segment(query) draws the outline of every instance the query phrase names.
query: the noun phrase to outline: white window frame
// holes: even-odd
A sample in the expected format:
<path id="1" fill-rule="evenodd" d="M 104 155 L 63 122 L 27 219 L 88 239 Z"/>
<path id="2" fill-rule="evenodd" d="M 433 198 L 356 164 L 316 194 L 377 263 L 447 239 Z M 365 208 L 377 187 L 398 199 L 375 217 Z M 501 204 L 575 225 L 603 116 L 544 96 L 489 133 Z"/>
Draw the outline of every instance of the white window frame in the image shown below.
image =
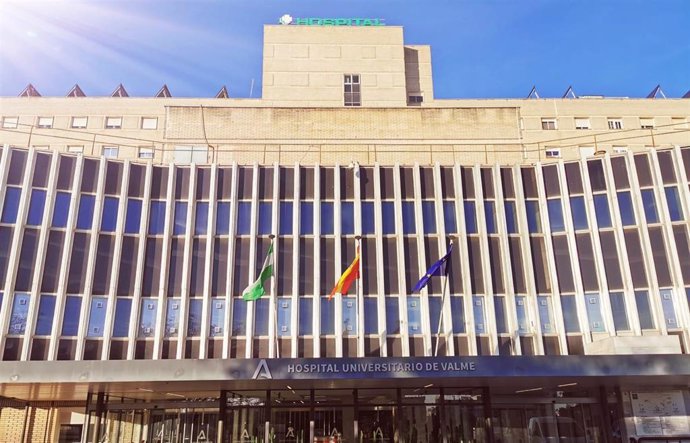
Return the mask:
<path id="1" fill-rule="evenodd" d="M 613 130 L 619 130 L 623 129 L 623 124 L 622 119 L 618 118 L 608 118 L 607 123 L 608 121 L 608 129 Z"/>
<path id="2" fill-rule="evenodd" d="M 82 145 L 68 145 L 67 148 L 67 152 L 72 153 L 79 154 L 83 154 L 84 150 L 84 146 Z"/>
<path id="3" fill-rule="evenodd" d="M 541 121 L 541 129 L 544 130 L 558 130 L 557 118 L 542 118 Z M 548 127 L 552 125 L 554 127 Z"/>
<path id="4" fill-rule="evenodd" d="M 82 129 L 87 128 L 88 124 L 88 117 L 84 116 L 85 117 L 73 117 L 72 116 L 70 128 Z M 80 123 L 83 121 L 83 124 Z"/>
<path id="5" fill-rule="evenodd" d="M 52 128 L 54 123 L 54 117 L 40 117 L 40 115 L 37 119 L 37 125 L 35 125 L 39 128 Z"/>
<path id="6" fill-rule="evenodd" d="M 105 117 L 105 129 L 121 129 L 122 127 L 122 117 Z"/>
<path id="7" fill-rule="evenodd" d="M 557 147 L 545 147 L 545 157 L 548 158 L 561 158 L 562 156 L 561 152 L 561 148 Z"/>
<path id="8" fill-rule="evenodd" d="M 11 117 L 3 117 L 2 124 L 2 128 L 9 129 L 16 129 L 18 126 L 18 122 L 19 118 L 18 116 L 15 116 Z"/>
<path id="9" fill-rule="evenodd" d="M 153 159 L 155 154 L 154 152 L 154 148 L 152 147 L 139 147 L 138 150 L 138 154 L 137 154 L 139 159 Z"/>
<path id="10" fill-rule="evenodd" d="M 141 117 L 141 129 L 148 130 L 157 130 L 158 128 L 158 118 L 156 117 Z"/>
<path id="11" fill-rule="evenodd" d="M 424 98 L 422 94 L 413 94 L 408 96 L 408 103 L 413 104 L 422 104 L 424 100 Z"/>
<path id="12" fill-rule="evenodd" d="M 362 107 L 361 80 L 361 74 L 344 74 L 343 79 L 343 94 L 344 100 L 343 102 L 345 107 Z M 359 99 L 356 102 L 353 98 L 351 101 L 346 100 L 347 94 L 351 94 L 351 97 L 354 97 L 356 93 Z M 350 87 L 350 92 L 347 92 L 348 86 Z M 355 93 L 355 88 L 357 90 Z"/>
<path id="13" fill-rule="evenodd" d="M 106 158 L 118 158 L 119 156 L 119 146 L 115 145 L 103 145 L 102 148 L 102 155 Z"/>
<path id="14" fill-rule="evenodd" d="M 589 130 L 591 129 L 591 125 L 590 118 L 586 117 L 578 118 L 576 116 L 575 121 L 575 129 L 578 130 Z"/>
<path id="15" fill-rule="evenodd" d="M 641 117 L 639 118 L 640 124 L 640 128 L 643 129 L 654 129 L 655 127 L 655 121 L 653 117 L 652 118 L 646 117 Z"/>

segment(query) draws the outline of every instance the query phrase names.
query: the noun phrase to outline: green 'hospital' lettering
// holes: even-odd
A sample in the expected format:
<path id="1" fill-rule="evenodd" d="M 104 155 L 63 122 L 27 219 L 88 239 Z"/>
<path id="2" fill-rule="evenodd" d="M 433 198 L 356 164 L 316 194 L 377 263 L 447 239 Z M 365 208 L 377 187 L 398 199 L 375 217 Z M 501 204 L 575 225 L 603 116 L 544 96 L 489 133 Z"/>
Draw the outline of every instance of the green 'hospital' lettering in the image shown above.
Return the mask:
<path id="1" fill-rule="evenodd" d="M 385 26 L 384 20 L 379 18 L 304 18 L 293 18 L 291 24 L 294 25 L 323 26 Z"/>

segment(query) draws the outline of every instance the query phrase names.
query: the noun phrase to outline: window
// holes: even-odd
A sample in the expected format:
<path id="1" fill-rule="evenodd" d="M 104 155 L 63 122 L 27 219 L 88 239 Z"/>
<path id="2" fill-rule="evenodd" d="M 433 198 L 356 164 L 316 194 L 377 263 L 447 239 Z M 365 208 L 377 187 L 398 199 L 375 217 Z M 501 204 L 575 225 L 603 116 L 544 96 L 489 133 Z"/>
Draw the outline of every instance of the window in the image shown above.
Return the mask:
<path id="1" fill-rule="evenodd" d="M 421 95 L 412 95 L 408 96 L 408 103 L 413 104 L 421 104 L 423 101 L 423 96 Z"/>
<path id="2" fill-rule="evenodd" d="M 528 231 L 531 233 L 541 233 L 541 223 L 539 207 L 539 202 L 535 200 L 527 200 L 525 204 L 528 226 Z"/>
<path id="3" fill-rule="evenodd" d="M 493 234 L 497 233 L 497 228 L 495 214 L 495 205 L 494 201 L 484 201 L 484 208 L 485 218 L 487 233 L 489 234 Z"/>
<path id="4" fill-rule="evenodd" d="M 563 314 L 564 324 L 566 333 L 576 332 L 580 332 L 580 328 L 578 320 L 575 296 L 569 295 L 567 296 L 561 296 L 561 303 Z"/>
<path id="5" fill-rule="evenodd" d="M 312 235 L 313 233 L 314 221 L 313 202 L 300 202 L 300 235 Z"/>
<path id="6" fill-rule="evenodd" d="M 53 117 L 38 117 L 37 123 L 37 127 L 40 128 L 52 128 L 54 119 Z"/>
<path id="7" fill-rule="evenodd" d="M 284 298 L 278 298 L 276 302 L 277 304 L 277 335 L 282 336 L 291 337 L 291 314 L 292 300 L 288 298 L 282 297 Z"/>
<path id="8" fill-rule="evenodd" d="M 400 325 L 398 303 L 398 298 L 390 297 L 386 297 L 385 301 L 386 309 L 386 333 L 387 335 L 400 333 Z"/>
<path id="9" fill-rule="evenodd" d="M 643 129 L 654 129 L 655 125 L 654 118 L 640 118 L 640 128 Z"/>
<path id="10" fill-rule="evenodd" d="M 187 208 L 188 206 L 186 202 L 181 202 L 179 201 L 175 203 L 174 219 L 173 226 L 173 235 L 184 235 L 186 230 Z"/>
<path id="11" fill-rule="evenodd" d="M 241 299 L 235 299 L 233 303 L 232 320 L 232 335 L 237 336 L 244 336 L 246 333 L 247 307 L 247 302 Z"/>
<path id="12" fill-rule="evenodd" d="M 496 322 L 497 333 L 508 333 L 508 328 L 506 318 L 506 314 L 505 297 L 499 296 L 494 296 L 494 311 Z"/>
<path id="13" fill-rule="evenodd" d="M 396 229 L 395 210 L 393 202 L 384 201 L 381 205 L 382 211 L 382 228 L 383 234 L 394 234 Z"/>
<path id="14" fill-rule="evenodd" d="M 361 206 L 362 214 L 362 234 L 373 234 L 375 230 L 374 202 L 362 202 Z"/>
<path id="15" fill-rule="evenodd" d="M 641 193 L 644 209 L 646 219 L 647 223 L 658 223 L 659 221 L 655 198 L 654 191 L 653 189 L 646 189 L 641 191 Z"/>
<path id="16" fill-rule="evenodd" d="M 482 334 L 487 332 L 486 328 L 486 324 L 484 304 L 484 300 L 482 296 L 473 296 L 473 311 L 475 323 L 475 332 L 478 334 Z"/>
<path id="17" fill-rule="evenodd" d="M 435 202 L 433 201 L 422 201 L 422 212 L 424 227 L 424 234 L 436 234 L 436 225 Z"/>
<path id="18" fill-rule="evenodd" d="M 615 331 L 626 331 L 630 330 L 629 324 L 626 312 L 625 298 L 623 293 L 619 292 L 610 293 L 610 300 L 614 323 Z"/>
<path id="19" fill-rule="evenodd" d="M 545 157 L 548 158 L 560 158 L 561 156 L 561 152 L 560 148 L 554 148 L 546 147 L 545 150 Z"/>
<path id="20" fill-rule="evenodd" d="M 108 129 L 121 129 L 122 125 L 122 118 L 120 117 L 106 117 L 105 120 L 105 128 Z"/>
<path id="21" fill-rule="evenodd" d="M 8 333 L 15 335 L 24 334 L 26 326 L 29 310 L 29 304 L 30 296 L 27 294 L 15 294 L 14 302 L 12 306 L 10 322 Z"/>
<path id="22" fill-rule="evenodd" d="M 623 129 L 623 124 L 621 119 L 615 118 L 609 118 L 608 121 L 608 128 L 612 130 L 618 130 Z"/>
<path id="23" fill-rule="evenodd" d="M 413 335 L 422 333 L 421 322 L 421 313 L 420 302 L 419 297 L 408 297 L 407 300 L 408 327 L 408 334 Z"/>
<path id="24" fill-rule="evenodd" d="M 260 235 L 267 235 L 271 234 L 272 230 L 272 203 L 263 201 L 258 204 L 259 215 L 258 213 L 258 229 L 257 233 Z"/>
<path id="25" fill-rule="evenodd" d="M 129 327 L 131 310 L 132 300 L 128 298 L 117 298 L 115 313 L 113 331 L 113 337 L 127 337 L 129 333 Z"/>
<path id="26" fill-rule="evenodd" d="M 212 299 L 211 306 L 211 318 L 209 334 L 210 337 L 223 336 L 224 334 L 224 327 L 225 309 L 226 305 L 225 300 Z M 197 316 L 201 319 L 201 310 L 200 306 L 195 312 L 190 305 L 190 322 L 192 314 L 198 312 Z M 198 305 L 201 305 L 201 300 L 198 300 Z M 193 300 L 191 301 L 197 302 L 197 300 Z"/>
<path id="27" fill-rule="evenodd" d="M 156 235 L 163 234 L 164 230 L 165 223 L 166 201 L 151 201 L 150 206 L 148 233 L 151 235 Z"/>
<path id="28" fill-rule="evenodd" d="M 101 231 L 108 232 L 114 232 L 117 224 L 119 200 L 115 197 L 105 197 L 103 205 L 103 210 L 101 222 Z"/>
<path id="29" fill-rule="evenodd" d="M 103 153 L 102 155 L 106 158 L 117 158 L 119 154 L 119 147 L 117 146 L 105 146 L 104 144 L 103 149 Z"/>
<path id="30" fill-rule="evenodd" d="M 477 225 L 476 218 L 475 203 L 472 201 L 464 201 L 463 203 L 465 215 L 466 230 L 467 234 L 472 234 L 477 233 Z"/>
<path id="31" fill-rule="evenodd" d="M 378 310 L 377 299 L 372 297 L 367 297 L 363 299 L 364 303 L 364 329 L 365 334 L 378 334 Z"/>
<path id="32" fill-rule="evenodd" d="M 583 196 L 576 196 L 570 198 L 570 202 L 573 221 L 574 229 L 577 230 L 584 229 L 588 229 L 588 224 L 587 215 L 584 198 Z"/>
<path id="33" fill-rule="evenodd" d="M 360 80 L 360 76 L 352 74 L 344 74 L 344 106 L 361 106 L 361 97 Z"/>
<path id="34" fill-rule="evenodd" d="M 16 129 L 18 126 L 18 117 L 4 117 L 2 123 L 2 127 L 8 129 Z"/>
<path id="35" fill-rule="evenodd" d="M 649 302 L 648 291 L 635 291 L 635 297 L 641 329 L 655 329 L 654 321 L 652 315 L 651 308 Z"/>
<path id="36" fill-rule="evenodd" d="M 187 328 L 187 337 L 199 337 L 201 333 L 202 314 L 203 302 L 201 299 L 189 299 L 189 308 Z M 214 303 L 211 301 L 211 305 Z"/>
<path id="37" fill-rule="evenodd" d="M 81 297 L 75 296 L 67 296 L 65 304 L 63 322 L 61 334 L 63 336 L 76 336 L 78 332 L 80 321 L 80 314 L 82 298 Z"/>
<path id="38" fill-rule="evenodd" d="M 516 207 L 514 201 L 504 201 L 505 208 L 506 222 L 506 226 L 508 234 L 514 234 L 518 233 L 517 222 Z"/>
<path id="39" fill-rule="evenodd" d="M 138 337 L 146 338 L 147 337 L 153 337 L 155 333 L 156 316 L 158 300 L 154 299 L 142 299 L 140 311 L 138 333 Z"/>
<path id="40" fill-rule="evenodd" d="M 208 220 L 209 202 L 197 202 L 196 207 L 196 211 L 194 233 L 196 235 L 205 235 L 207 232 Z"/>
<path id="41" fill-rule="evenodd" d="M 414 203 L 410 201 L 403 201 L 402 204 L 403 228 L 403 234 L 416 234 L 416 229 L 415 212 Z"/>
<path id="42" fill-rule="evenodd" d="M 31 198 L 27 220 L 27 225 L 33 226 L 37 226 L 41 225 L 43 218 L 46 195 L 46 191 L 34 189 L 31 194 Z"/>
<path id="43" fill-rule="evenodd" d="M 125 225 L 125 233 L 134 234 L 138 234 L 140 229 L 141 216 L 142 206 L 142 201 L 137 199 L 128 199 L 127 203 L 127 207 Z"/>
<path id="44" fill-rule="evenodd" d="M 242 201 L 238 203 L 237 210 L 238 210 L 237 219 L 237 235 L 249 235 L 251 230 L 251 202 Z"/>
<path id="45" fill-rule="evenodd" d="M 216 225 L 216 235 L 228 235 L 229 233 L 230 218 L 231 204 L 228 202 L 217 202 Z"/>
<path id="46" fill-rule="evenodd" d="M 68 219 L 71 197 L 68 192 L 57 192 L 56 197 L 52 222 L 52 227 L 62 228 L 66 227 Z M 4 211 L 3 213 L 3 223 L 4 221 Z M 8 192 L 11 188 L 8 188 Z"/>
<path id="47" fill-rule="evenodd" d="M 154 157 L 154 149 L 150 147 L 139 147 L 138 150 L 138 158 L 141 159 L 153 159 Z"/>
<path id="48" fill-rule="evenodd" d="M 575 128 L 578 130 L 587 130 L 591 129 L 590 119 L 588 118 L 575 118 Z"/>
<path id="49" fill-rule="evenodd" d="M 667 187 L 664 189 L 668 207 L 670 219 L 672 222 L 679 221 L 683 221 L 683 213 L 679 195 L 676 187 Z"/>
<path id="50" fill-rule="evenodd" d="M 82 154 L 84 149 L 83 145 L 68 145 L 67 148 L 68 153 Z"/>
<path id="51" fill-rule="evenodd" d="M 311 335 L 313 330 L 313 303 L 312 298 L 300 298 L 299 303 L 299 335 L 303 336 L 306 335 Z"/>
<path id="52" fill-rule="evenodd" d="M 334 334 L 335 332 L 335 314 L 334 309 L 335 303 L 325 297 L 321 299 L 321 334 L 325 335 Z"/>
<path id="53" fill-rule="evenodd" d="M 553 321 L 553 315 L 551 302 L 550 297 L 546 296 L 538 296 L 537 299 L 538 305 L 538 309 L 542 333 L 547 334 L 551 334 L 556 332 Z"/>
<path id="54" fill-rule="evenodd" d="M 453 328 L 453 333 L 466 333 L 465 325 L 464 306 L 463 297 L 459 296 L 450 297 L 451 311 L 452 320 Z"/>
<path id="55" fill-rule="evenodd" d="M 343 202 L 341 205 L 341 233 L 344 235 L 349 235 L 354 234 L 354 202 Z"/>
<path id="56" fill-rule="evenodd" d="M 321 202 L 321 235 L 330 235 L 334 234 L 334 207 L 332 202 Z"/>
<path id="57" fill-rule="evenodd" d="M 518 331 L 522 333 L 530 333 L 530 328 L 527 313 L 526 298 L 525 296 L 516 296 L 515 299 Z"/>
<path id="58" fill-rule="evenodd" d="M 88 117 L 72 117 L 71 124 L 71 128 L 85 128 L 87 127 Z"/>
<path id="59" fill-rule="evenodd" d="M 660 295 L 663 315 L 666 325 L 667 329 L 675 329 L 679 327 L 676 317 L 675 310 L 673 302 L 673 294 L 672 290 L 668 289 L 660 289 Z"/>
<path id="60" fill-rule="evenodd" d="M 605 332 L 601 308 L 600 295 L 596 293 L 589 293 L 584 295 L 587 314 L 589 322 L 590 332 Z"/>
<path id="61" fill-rule="evenodd" d="M 9 187 L 6 189 L 5 200 L 1 219 L 2 223 L 14 223 L 16 222 L 19 205 L 21 194 L 21 189 L 16 187 Z"/>
<path id="62" fill-rule="evenodd" d="M 87 337 L 102 337 L 105 320 L 107 301 L 107 299 L 103 297 L 94 297 L 91 301 L 90 312 L 87 333 Z"/>
<path id="63" fill-rule="evenodd" d="M 635 215 L 633 207 L 631 195 L 629 191 L 622 191 L 617 193 L 617 196 L 620 213 L 623 226 L 630 226 L 636 224 Z"/>
<path id="64" fill-rule="evenodd" d="M 93 220 L 93 216 L 95 203 L 95 196 L 93 195 L 83 194 L 85 195 L 81 195 L 78 212 L 76 229 L 91 229 L 92 224 Z"/>
<path id="65" fill-rule="evenodd" d="M 557 128 L 557 123 L 556 119 L 548 118 L 542 118 L 541 121 L 542 129 L 545 130 L 556 130 Z"/>
<path id="66" fill-rule="evenodd" d="M 35 335 L 50 335 L 52 331 L 52 326 L 55 307 L 56 297 L 52 295 L 41 295 L 37 320 L 35 331 Z"/>
<path id="67" fill-rule="evenodd" d="M 595 211 L 597 222 L 599 228 L 608 228 L 612 226 L 612 223 L 609 209 L 607 196 L 604 194 L 600 194 L 594 196 Z"/>
<path id="68" fill-rule="evenodd" d="M 455 203 L 452 201 L 444 201 L 443 204 L 444 219 L 445 229 L 447 234 L 453 234 L 458 232 L 457 227 L 455 209 Z"/>
<path id="69" fill-rule="evenodd" d="M 158 121 L 157 117 L 142 117 L 141 120 L 141 129 L 149 130 L 153 130 L 157 129 L 157 121 Z"/>
<path id="70" fill-rule="evenodd" d="M 254 336 L 268 336 L 268 330 L 269 304 L 269 299 L 265 297 L 255 301 Z"/>
<path id="71" fill-rule="evenodd" d="M 357 335 L 358 326 L 357 315 L 356 298 L 352 297 L 342 297 L 342 332 L 344 336 L 353 335 Z"/>

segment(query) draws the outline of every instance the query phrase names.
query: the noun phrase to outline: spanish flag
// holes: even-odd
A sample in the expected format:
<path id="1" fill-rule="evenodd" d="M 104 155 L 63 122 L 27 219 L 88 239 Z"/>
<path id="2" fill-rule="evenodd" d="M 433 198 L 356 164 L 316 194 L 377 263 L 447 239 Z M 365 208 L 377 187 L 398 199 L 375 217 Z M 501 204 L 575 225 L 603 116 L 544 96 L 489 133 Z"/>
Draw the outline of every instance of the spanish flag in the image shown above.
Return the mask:
<path id="1" fill-rule="evenodd" d="M 354 259 L 350 265 L 341 276 L 329 295 L 329 301 L 337 293 L 346 294 L 353 282 L 355 280 L 359 278 L 359 263 L 360 259 L 359 244 L 356 250 L 356 255 Z"/>

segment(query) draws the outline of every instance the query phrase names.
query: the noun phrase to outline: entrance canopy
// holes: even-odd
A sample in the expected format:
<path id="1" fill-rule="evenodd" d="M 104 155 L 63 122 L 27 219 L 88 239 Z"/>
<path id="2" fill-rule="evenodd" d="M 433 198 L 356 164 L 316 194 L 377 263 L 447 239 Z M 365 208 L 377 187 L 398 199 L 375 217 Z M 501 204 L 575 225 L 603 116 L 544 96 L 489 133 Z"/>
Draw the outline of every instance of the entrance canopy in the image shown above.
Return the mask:
<path id="1" fill-rule="evenodd" d="M 245 359 L 98 361 L 58 361 L 0 362 L 0 396 L 27 401 L 66 400 L 84 400 L 89 392 L 102 392 L 129 398 L 158 399 L 172 396 L 200 398 L 204 392 L 215 393 L 220 390 L 336 388 L 340 389 L 382 387 L 453 386 L 490 386 L 494 392 L 512 393 L 521 389 L 545 389 L 569 383 L 576 383 L 581 386 L 595 386 L 621 384 L 642 386 L 673 385 L 682 388 L 690 386 L 690 355 L 626 355 L 622 356 L 518 356 L 390 358 Z"/>

